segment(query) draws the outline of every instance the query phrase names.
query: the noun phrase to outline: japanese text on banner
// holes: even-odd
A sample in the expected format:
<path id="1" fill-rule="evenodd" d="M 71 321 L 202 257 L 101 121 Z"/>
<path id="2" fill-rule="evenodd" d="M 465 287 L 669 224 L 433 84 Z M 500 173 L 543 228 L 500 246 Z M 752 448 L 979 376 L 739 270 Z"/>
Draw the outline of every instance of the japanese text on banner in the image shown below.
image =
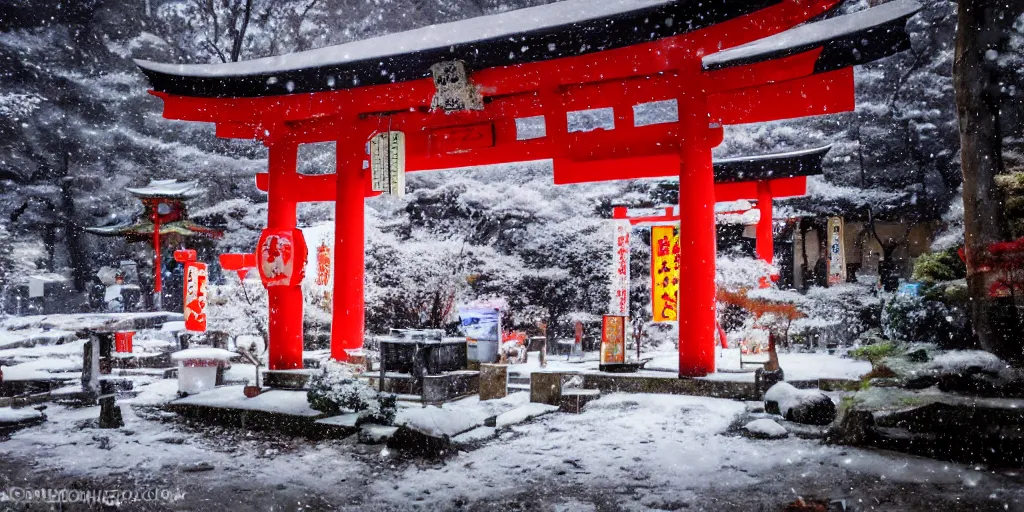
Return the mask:
<path id="1" fill-rule="evenodd" d="M 631 224 L 627 221 L 614 221 L 614 239 L 612 263 L 612 276 L 610 294 L 611 300 L 608 314 L 625 316 L 629 316 L 630 256 L 630 238 Z"/>
<path id="2" fill-rule="evenodd" d="M 673 226 L 652 226 L 652 255 L 651 259 L 652 291 L 652 305 L 653 321 L 658 322 L 678 321 L 678 296 L 680 275 L 680 254 L 679 237 Z"/>

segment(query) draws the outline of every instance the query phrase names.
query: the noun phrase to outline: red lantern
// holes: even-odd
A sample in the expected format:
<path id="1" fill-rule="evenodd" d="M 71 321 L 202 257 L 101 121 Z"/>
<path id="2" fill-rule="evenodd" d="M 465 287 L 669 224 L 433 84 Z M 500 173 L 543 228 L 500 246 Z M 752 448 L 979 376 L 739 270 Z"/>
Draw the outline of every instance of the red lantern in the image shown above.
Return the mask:
<path id="1" fill-rule="evenodd" d="M 264 230 L 259 241 L 257 251 L 258 270 L 265 286 L 295 286 L 301 283 L 304 274 L 307 250 L 304 238 L 301 231 L 297 229 L 283 230 L 269 230 Z"/>

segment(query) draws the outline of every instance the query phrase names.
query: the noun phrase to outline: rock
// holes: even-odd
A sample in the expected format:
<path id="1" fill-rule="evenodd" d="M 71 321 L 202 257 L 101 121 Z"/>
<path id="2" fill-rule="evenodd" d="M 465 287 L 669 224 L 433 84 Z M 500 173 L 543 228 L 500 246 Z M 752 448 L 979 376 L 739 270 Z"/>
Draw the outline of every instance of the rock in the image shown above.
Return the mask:
<path id="1" fill-rule="evenodd" d="M 782 369 L 771 371 L 766 370 L 763 368 L 759 368 L 755 370 L 755 390 L 756 396 L 762 396 L 765 391 L 766 391 L 776 384 L 784 381 L 784 373 Z"/>
<path id="2" fill-rule="evenodd" d="M 772 387 L 765 395 L 765 408 L 766 412 L 783 416 L 786 420 L 804 424 L 819 425 L 826 425 L 832 422 L 836 416 L 836 408 L 830 397 L 818 390 L 800 390 L 785 382 L 780 382 Z"/>
<path id="3" fill-rule="evenodd" d="M 897 378 L 873 378 L 869 380 L 869 385 L 873 387 L 888 388 L 896 388 L 901 387 L 905 384 Z"/>
<path id="4" fill-rule="evenodd" d="M 186 440 L 182 437 L 176 436 L 170 436 L 166 437 L 163 437 L 156 439 L 157 441 L 169 444 L 179 445 L 183 444 Z"/>
<path id="5" fill-rule="evenodd" d="M 856 446 L 868 446 L 873 440 L 875 423 L 873 414 L 869 411 L 859 410 L 848 410 L 829 431 L 826 437 L 827 443 Z"/>
<path id="6" fill-rule="evenodd" d="M 940 390 L 948 392 L 983 396 L 988 397 L 1024 398 L 1024 380 L 1016 376 L 1009 378 L 987 369 L 976 367 L 955 371 L 947 371 L 940 374 L 937 379 L 937 384 Z"/>
<path id="7" fill-rule="evenodd" d="M 210 471 L 214 469 L 214 465 L 204 461 L 183 465 L 180 469 L 184 472 L 201 472 Z"/>
<path id="8" fill-rule="evenodd" d="M 786 429 L 773 420 L 765 418 L 752 421 L 744 425 L 744 429 L 753 437 L 768 439 L 774 439 L 787 437 L 789 435 Z"/>
<path id="9" fill-rule="evenodd" d="M 358 442 L 365 444 L 380 444 L 385 442 L 393 436 L 399 427 L 378 425 L 372 424 L 363 424 L 357 436 Z"/>
<path id="10" fill-rule="evenodd" d="M 929 361 L 930 359 L 927 352 L 924 348 L 920 348 L 909 352 L 904 356 L 907 360 L 912 362 L 921 363 Z"/>
<path id="11" fill-rule="evenodd" d="M 938 378 L 933 375 L 920 375 L 915 377 L 910 378 L 905 381 L 903 386 L 904 388 L 913 390 L 924 389 L 934 386 L 938 383 Z"/>

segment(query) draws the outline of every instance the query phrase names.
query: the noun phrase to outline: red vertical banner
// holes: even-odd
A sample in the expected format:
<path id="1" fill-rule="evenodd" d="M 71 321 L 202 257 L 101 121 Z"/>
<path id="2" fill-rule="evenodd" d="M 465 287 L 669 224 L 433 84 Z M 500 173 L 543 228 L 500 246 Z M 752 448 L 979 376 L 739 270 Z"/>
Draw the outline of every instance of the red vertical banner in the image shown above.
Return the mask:
<path id="1" fill-rule="evenodd" d="M 205 312 L 207 303 L 207 267 L 205 263 L 190 261 L 185 264 L 184 316 L 185 320 L 185 327 L 187 331 L 205 332 L 207 327 L 207 317 Z"/>
<path id="2" fill-rule="evenodd" d="M 651 257 L 652 295 L 652 305 L 653 321 L 658 322 L 678 321 L 678 297 L 680 274 L 680 252 L 679 237 L 673 226 L 652 226 L 652 253 Z"/>
<path id="3" fill-rule="evenodd" d="M 625 363 L 625 330 L 627 317 L 616 315 L 605 315 L 603 318 L 602 331 L 602 338 L 600 356 L 600 364 L 620 364 Z"/>
<path id="4" fill-rule="evenodd" d="M 328 286 L 330 282 L 331 262 L 331 249 L 326 240 L 319 245 L 317 252 L 317 274 L 315 283 L 319 286 Z"/>

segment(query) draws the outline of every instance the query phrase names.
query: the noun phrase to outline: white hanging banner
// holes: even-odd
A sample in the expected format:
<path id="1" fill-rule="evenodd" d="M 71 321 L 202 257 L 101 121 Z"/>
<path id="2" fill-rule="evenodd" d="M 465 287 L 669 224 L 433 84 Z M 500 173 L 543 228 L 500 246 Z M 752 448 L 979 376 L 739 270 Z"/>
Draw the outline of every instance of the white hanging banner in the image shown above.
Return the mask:
<path id="1" fill-rule="evenodd" d="M 847 279 L 845 257 L 844 234 L 844 223 L 842 217 L 829 217 L 827 224 L 828 256 L 828 286 L 844 283 Z"/>
<path id="2" fill-rule="evenodd" d="M 372 190 L 399 197 L 405 195 L 405 136 L 403 132 L 395 131 L 390 131 L 377 134 L 371 139 L 369 151 L 372 180 Z"/>
<path id="3" fill-rule="evenodd" d="M 609 314 L 629 317 L 629 312 L 630 262 L 630 236 L 632 228 L 631 223 L 627 220 L 613 220 L 614 234 L 614 239 L 612 259 L 612 267 Z"/>

